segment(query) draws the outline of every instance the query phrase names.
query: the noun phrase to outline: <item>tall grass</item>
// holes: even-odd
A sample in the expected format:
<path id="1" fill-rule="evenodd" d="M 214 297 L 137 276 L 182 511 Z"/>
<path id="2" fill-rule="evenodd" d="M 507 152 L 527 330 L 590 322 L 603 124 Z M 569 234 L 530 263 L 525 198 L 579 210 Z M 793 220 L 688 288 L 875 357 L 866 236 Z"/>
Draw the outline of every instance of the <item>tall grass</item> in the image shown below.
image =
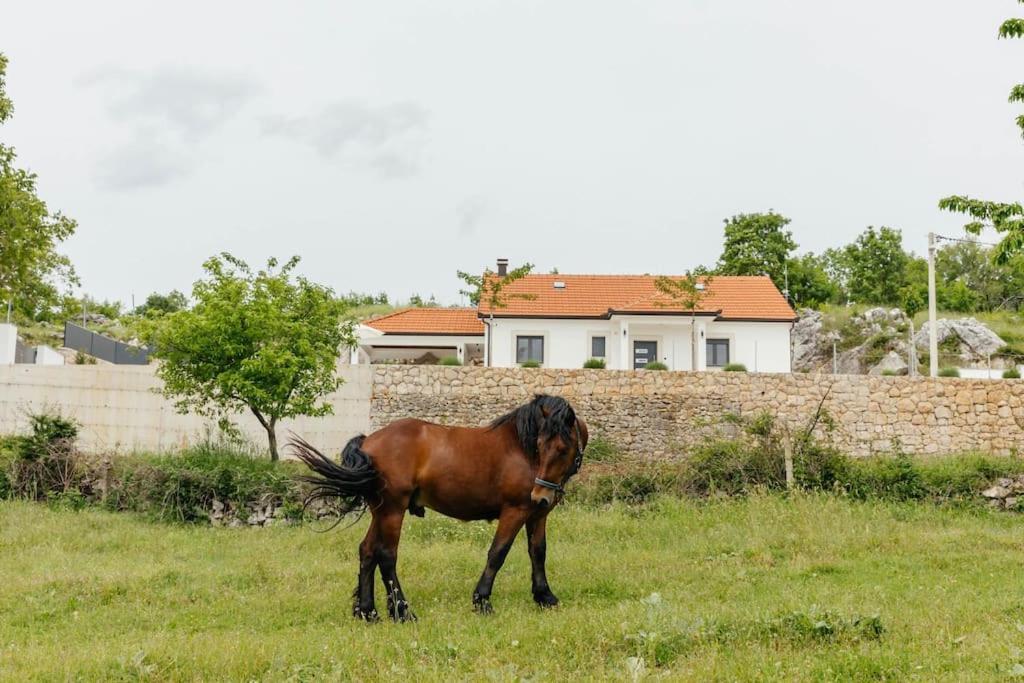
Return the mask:
<path id="1" fill-rule="evenodd" d="M 472 613 L 470 595 L 485 561 L 494 525 L 457 522 L 428 511 L 426 519 L 406 518 L 398 570 L 420 622 L 406 625 L 356 623 L 349 615 L 357 568 L 356 548 L 367 523 L 321 535 L 306 527 L 237 530 L 147 523 L 138 517 L 94 510 L 62 511 L 22 502 L 0 502 L 0 678 L 7 680 L 309 681 L 314 680 L 682 680 L 687 681 L 1006 680 L 1022 662 L 1024 610 L 1019 601 L 1020 519 L 1007 515 L 884 502 L 857 502 L 822 494 L 758 495 L 698 502 L 658 497 L 644 507 L 563 505 L 553 511 L 548 523 L 548 578 L 562 605 L 543 612 L 531 603 L 529 559 L 522 539 L 517 540 L 495 585 L 496 614 L 486 619 Z"/>

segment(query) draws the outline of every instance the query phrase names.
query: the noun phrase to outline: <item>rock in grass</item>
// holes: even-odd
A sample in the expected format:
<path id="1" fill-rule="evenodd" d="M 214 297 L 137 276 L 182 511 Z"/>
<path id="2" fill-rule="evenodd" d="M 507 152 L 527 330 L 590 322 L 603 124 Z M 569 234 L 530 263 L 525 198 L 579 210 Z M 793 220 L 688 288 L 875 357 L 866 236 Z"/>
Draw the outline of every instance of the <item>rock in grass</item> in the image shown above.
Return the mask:
<path id="1" fill-rule="evenodd" d="M 982 496 L 989 499 L 1004 499 L 1010 496 L 1011 491 L 1005 487 L 998 485 L 990 488 L 982 492 Z"/>

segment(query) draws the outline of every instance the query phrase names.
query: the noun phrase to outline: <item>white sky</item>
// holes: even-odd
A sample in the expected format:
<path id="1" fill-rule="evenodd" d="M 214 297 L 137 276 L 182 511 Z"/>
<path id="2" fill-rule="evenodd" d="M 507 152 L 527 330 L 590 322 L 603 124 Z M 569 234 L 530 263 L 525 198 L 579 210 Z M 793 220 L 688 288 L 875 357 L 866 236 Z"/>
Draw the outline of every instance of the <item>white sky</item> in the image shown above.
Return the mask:
<path id="1" fill-rule="evenodd" d="M 444 303 L 458 302 L 456 269 L 480 271 L 501 256 L 567 272 L 679 272 L 720 255 L 723 217 L 773 208 L 790 217 L 800 249 L 818 251 L 848 242 L 869 224 L 902 228 L 906 246 L 921 252 L 929 229 L 959 235 L 962 221 L 936 210 L 938 198 L 955 192 L 1008 200 L 1020 198 L 1024 152 L 1007 97 L 1012 84 L 1024 79 L 1022 43 L 996 40 L 997 26 L 1018 8 L 1011 0 L 789 0 L 545 1 L 449 0 L 346 2 L 31 2 L 0 0 L 0 49 L 9 57 L 8 89 L 17 109 L 0 138 L 18 149 L 20 163 L 38 173 L 42 197 L 81 224 L 67 247 L 88 294 L 125 301 L 173 288 L 189 291 L 204 258 L 225 249 L 258 264 L 268 256 L 302 255 L 303 273 L 338 290 L 387 291 L 394 297 L 435 294 Z"/>

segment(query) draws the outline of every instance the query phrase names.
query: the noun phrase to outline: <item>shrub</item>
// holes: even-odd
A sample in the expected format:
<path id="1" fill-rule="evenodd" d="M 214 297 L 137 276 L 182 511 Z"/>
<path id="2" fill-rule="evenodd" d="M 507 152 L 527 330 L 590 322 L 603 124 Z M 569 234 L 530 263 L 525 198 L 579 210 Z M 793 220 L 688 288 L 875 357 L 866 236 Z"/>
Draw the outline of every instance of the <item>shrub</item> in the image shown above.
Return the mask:
<path id="1" fill-rule="evenodd" d="M 80 351 L 76 351 L 74 358 L 74 364 L 79 365 L 93 365 L 97 363 L 96 358 L 83 352 L 79 350 Z"/>
<path id="2" fill-rule="evenodd" d="M 600 436 L 596 435 L 590 438 L 585 453 L 585 462 L 595 462 L 610 463 L 622 461 L 622 452 L 615 444 Z"/>
<path id="3" fill-rule="evenodd" d="M 747 369 L 745 365 L 740 363 L 729 363 L 722 369 L 726 372 L 747 372 Z"/>
<path id="4" fill-rule="evenodd" d="M 78 427 L 74 421 L 57 413 L 45 412 L 29 415 L 30 434 L 6 439 L 4 449 L 7 453 L 3 487 L 7 496 L 15 496 L 38 500 L 70 491 L 77 486 L 79 476 L 78 465 L 79 455 L 75 449 Z"/>
<path id="5" fill-rule="evenodd" d="M 116 460 L 112 480 L 112 490 L 104 503 L 110 509 L 141 512 L 165 521 L 197 522 L 206 521 L 214 500 L 233 504 L 237 508 L 258 503 L 300 502 L 303 496 L 294 479 L 295 469 L 291 463 L 277 464 L 259 456 L 257 452 L 226 444 L 208 442 L 188 449 L 176 455 L 126 457 Z"/>
<path id="6" fill-rule="evenodd" d="M 606 369 L 606 363 L 605 359 L 591 358 L 584 362 L 583 368 L 588 369 Z"/>
<path id="7" fill-rule="evenodd" d="M 958 368 L 952 367 L 947 367 L 939 370 L 938 376 L 941 377 L 952 378 L 956 378 L 960 377 L 960 372 Z"/>
<path id="8" fill-rule="evenodd" d="M 448 356 L 440 359 L 437 365 L 446 366 L 461 366 L 462 364 L 458 358 L 454 356 Z"/>
<path id="9" fill-rule="evenodd" d="M 1003 379 L 1020 379 L 1021 375 L 1018 369 L 1012 368 L 1004 371 L 1002 375 Z"/>
<path id="10" fill-rule="evenodd" d="M 653 361 L 646 364 L 643 369 L 647 370 L 658 371 L 667 371 L 668 367 L 665 363 L 658 361 Z"/>
<path id="11" fill-rule="evenodd" d="M 881 375 L 884 376 L 898 376 L 898 374 L 895 370 L 891 369 L 883 369 Z"/>
<path id="12" fill-rule="evenodd" d="M 540 368 L 541 366 L 540 362 L 535 360 L 528 360 L 520 364 L 520 368 Z"/>

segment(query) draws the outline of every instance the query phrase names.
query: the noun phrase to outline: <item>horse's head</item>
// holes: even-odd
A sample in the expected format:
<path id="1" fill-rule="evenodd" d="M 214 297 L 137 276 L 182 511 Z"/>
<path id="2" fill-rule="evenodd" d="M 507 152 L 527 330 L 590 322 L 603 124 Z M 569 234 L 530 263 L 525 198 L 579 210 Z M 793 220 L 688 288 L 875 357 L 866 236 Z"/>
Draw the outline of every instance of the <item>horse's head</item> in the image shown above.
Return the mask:
<path id="1" fill-rule="evenodd" d="M 537 436 L 536 448 L 538 460 L 537 474 L 531 494 L 532 503 L 542 507 L 551 507 L 556 503 L 559 496 L 564 495 L 564 486 L 580 469 L 589 434 L 586 423 L 575 415 L 574 409 L 565 401 L 559 398 L 560 403 L 553 406 L 541 406 L 544 422 Z"/>

